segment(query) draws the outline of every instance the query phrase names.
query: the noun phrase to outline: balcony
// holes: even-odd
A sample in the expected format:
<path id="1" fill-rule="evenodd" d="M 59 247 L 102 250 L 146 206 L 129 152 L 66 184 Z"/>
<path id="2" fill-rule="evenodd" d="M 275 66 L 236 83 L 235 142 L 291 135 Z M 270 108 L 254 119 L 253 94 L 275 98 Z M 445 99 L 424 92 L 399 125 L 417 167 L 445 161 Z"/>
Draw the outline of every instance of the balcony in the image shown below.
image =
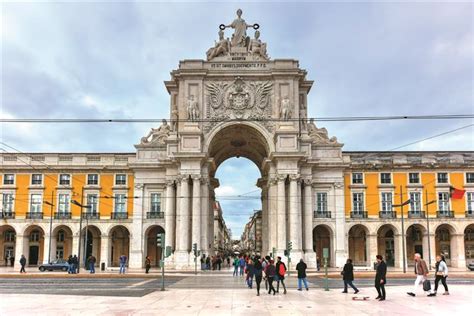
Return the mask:
<path id="1" fill-rule="evenodd" d="M 367 211 L 351 211 L 350 216 L 352 218 L 357 218 L 355 219 L 360 218 L 360 219 L 363 218 L 367 218 L 368 216 Z"/>
<path id="2" fill-rule="evenodd" d="M 408 218 L 425 218 L 425 212 L 423 211 L 408 211 Z"/>
<path id="3" fill-rule="evenodd" d="M 122 219 L 128 219 L 128 213 L 124 212 L 112 212 L 111 215 L 111 219 L 119 220 Z"/>
<path id="4" fill-rule="evenodd" d="M 470 218 L 474 218 L 474 210 L 472 211 L 466 211 L 465 216 L 465 217 Z"/>
<path id="5" fill-rule="evenodd" d="M 326 212 L 321 212 L 315 211 L 314 214 L 314 218 L 331 218 L 331 212 L 325 211 Z"/>
<path id="6" fill-rule="evenodd" d="M 379 218 L 384 219 L 393 219 L 397 218 L 396 212 L 392 211 L 383 211 L 379 212 Z"/>
<path id="7" fill-rule="evenodd" d="M 27 212 L 26 214 L 26 218 L 29 219 L 43 219 L 43 213 L 41 212 Z"/>
<path id="8" fill-rule="evenodd" d="M 15 217 L 15 213 L 10 211 L 10 212 L 5 211 L 1 213 L 0 214 L 0 218 L 3 219 L 14 219 Z"/>
<path id="9" fill-rule="evenodd" d="M 67 219 L 71 219 L 71 212 L 56 212 L 54 215 L 54 219 L 58 219 L 60 220 Z"/>
<path id="10" fill-rule="evenodd" d="M 147 212 L 146 214 L 146 218 L 149 219 L 163 219 L 164 217 L 164 212 Z"/>
<path id="11" fill-rule="evenodd" d="M 454 212 L 452 211 L 439 211 L 441 210 L 437 211 L 437 218 L 454 218 Z"/>
<path id="12" fill-rule="evenodd" d="M 82 214 L 82 218 L 85 219 L 89 220 L 92 219 L 99 219 L 99 214 L 95 212 L 87 212 Z"/>

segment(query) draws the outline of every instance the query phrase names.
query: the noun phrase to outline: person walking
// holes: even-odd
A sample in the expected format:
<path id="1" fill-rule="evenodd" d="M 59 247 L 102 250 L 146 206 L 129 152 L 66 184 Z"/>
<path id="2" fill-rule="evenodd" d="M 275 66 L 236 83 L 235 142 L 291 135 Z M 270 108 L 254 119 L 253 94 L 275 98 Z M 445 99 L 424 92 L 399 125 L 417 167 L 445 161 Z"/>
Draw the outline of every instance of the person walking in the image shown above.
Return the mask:
<path id="1" fill-rule="evenodd" d="M 13 267 L 14 267 L 14 263 L 15 257 L 14 256 L 10 256 L 10 266 Z"/>
<path id="2" fill-rule="evenodd" d="M 246 281 L 249 288 L 252 289 L 253 285 L 254 267 L 254 265 L 251 258 L 249 257 L 247 261 L 246 270 Z"/>
<path id="3" fill-rule="evenodd" d="M 386 298 L 385 286 L 386 282 L 386 275 L 387 267 L 381 255 L 377 255 L 376 257 L 377 265 L 375 279 L 375 287 L 379 295 L 375 298 L 380 301 L 384 301 Z"/>
<path id="4" fill-rule="evenodd" d="M 5 265 L 6 268 L 8 265 L 9 260 L 9 256 L 8 255 L 4 257 Z"/>
<path id="5" fill-rule="evenodd" d="M 298 282 L 298 286 L 297 290 L 300 291 L 302 291 L 302 283 L 304 283 L 305 288 L 308 292 L 308 287 L 306 277 L 307 277 L 306 272 L 307 266 L 303 259 L 300 259 L 299 263 L 296 266 Z"/>
<path id="6" fill-rule="evenodd" d="M 349 293 L 347 292 L 348 288 L 348 284 L 355 292 L 353 293 L 356 294 L 360 291 L 353 285 L 354 276 L 353 271 L 352 259 L 347 259 L 346 264 L 345 264 L 342 272 L 344 284 L 344 291 L 341 293 Z"/>
<path id="7" fill-rule="evenodd" d="M 319 272 L 320 270 L 321 262 L 318 256 L 316 260 L 317 271 Z"/>
<path id="8" fill-rule="evenodd" d="M 277 294 L 276 293 L 276 291 L 274 287 L 273 286 L 273 282 L 276 277 L 277 279 L 276 272 L 276 268 L 273 260 L 269 260 L 269 262 L 264 272 L 266 272 L 265 273 L 267 277 L 269 289 L 268 292 L 269 295 L 273 290 L 273 295 Z"/>
<path id="9" fill-rule="evenodd" d="M 262 258 L 262 263 L 261 261 L 263 273 L 263 279 L 265 283 L 265 290 L 268 291 L 268 281 L 266 273 L 265 275 L 265 270 L 269 262 L 270 258 L 269 256 L 264 257 L 266 258 Z"/>
<path id="10" fill-rule="evenodd" d="M 233 261 L 233 265 L 234 269 L 233 274 L 234 278 L 236 276 L 238 276 L 239 272 L 238 273 L 239 267 L 239 258 L 236 256 Z"/>
<path id="11" fill-rule="evenodd" d="M 420 283 L 423 284 L 423 283 L 427 278 L 428 272 L 429 274 L 428 268 L 426 262 L 422 259 L 420 254 L 419 253 L 415 253 L 414 257 L 415 265 L 414 272 L 415 270 L 416 277 L 414 285 L 413 290 L 412 292 L 407 292 L 408 295 L 415 297 L 417 289 Z"/>
<path id="12" fill-rule="evenodd" d="M 244 275 L 245 265 L 246 265 L 245 260 L 242 255 L 239 260 L 240 274 L 240 276 L 243 276 Z"/>
<path id="13" fill-rule="evenodd" d="M 257 292 L 257 296 L 261 295 L 260 294 L 260 285 L 262 280 L 263 274 L 263 270 L 262 261 L 264 261 L 263 257 L 261 260 L 259 256 L 258 255 L 255 259 L 254 269 L 255 277 Z"/>
<path id="14" fill-rule="evenodd" d="M 92 255 L 90 255 L 88 259 L 89 267 L 91 275 L 92 274 L 96 273 L 95 272 L 95 268 L 96 258 Z"/>
<path id="15" fill-rule="evenodd" d="M 119 258 L 119 266 L 120 264 L 119 274 L 125 274 L 125 268 L 127 260 L 127 258 L 123 253 Z"/>
<path id="16" fill-rule="evenodd" d="M 277 290 L 275 291 L 279 292 L 279 289 L 280 281 L 282 285 L 284 290 L 283 294 L 286 294 L 287 292 L 286 287 L 284 282 L 285 276 L 285 274 L 287 270 L 285 263 L 281 261 L 281 257 L 279 256 L 277 257 L 276 270 L 276 274 L 278 278 L 277 283 Z"/>
<path id="17" fill-rule="evenodd" d="M 19 262 L 21 266 L 20 273 L 26 273 L 25 267 L 26 265 L 26 257 L 22 254 Z"/>
<path id="18" fill-rule="evenodd" d="M 148 274 L 151 267 L 151 260 L 149 256 L 146 256 L 145 263 L 145 273 Z"/>
<path id="19" fill-rule="evenodd" d="M 446 264 L 444 256 L 440 255 L 439 254 L 436 258 L 435 273 L 435 284 L 434 289 L 428 296 L 432 297 L 436 296 L 439 283 L 439 281 L 441 281 L 444 287 L 445 291 L 442 295 L 449 295 L 448 287 L 446 281 L 446 280 L 448 276 L 448 271 L 447 264 Z"/>
<path id="20" fill-rule="evenodd" d="M 72 272 L 73 270 L 72 274 L 77 274 L 78 272 L 78 261 L 79 263 L 77 255 L 74 255 L 72 259 L 72 265 L 73 267 Z"/>

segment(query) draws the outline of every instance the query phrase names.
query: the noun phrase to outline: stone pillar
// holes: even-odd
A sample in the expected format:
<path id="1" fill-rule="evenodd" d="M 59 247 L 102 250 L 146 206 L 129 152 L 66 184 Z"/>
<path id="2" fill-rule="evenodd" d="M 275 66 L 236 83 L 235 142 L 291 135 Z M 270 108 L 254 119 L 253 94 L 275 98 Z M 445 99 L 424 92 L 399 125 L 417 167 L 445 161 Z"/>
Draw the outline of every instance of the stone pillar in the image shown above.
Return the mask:
<path id="1" fill-rule="evenodd" d="M 174 181 L 168 180 L 166 183 L 166 196 L 164 213 L 165 221 L 165 246 L 170 246 L 173 250 L 175 247 L 175 224 L 176 226 L 175 219 L 176 219 L 175 212 L 175 196 Z"/>
<path id="2" fill-rule="evenodd" d="M 301 240 L 302 227 L 300 219 L 299 196 L 299 185 L 300 183 L 298 175 L 290 175 L 289 196 L 289 211 L 288 209 L 290 226 L 289 229 L 289 239 L 292 243 L 292 250 L 290 253 L 293 262 L 295 262 L 301 258 L 302 249 Z"/>
<path id="3" fill-rule="evenodd" d="M 344 187 L 343 182 L 335 183 L 334 189 L 335 203 L 334 211 L 332 213 L 332 217 L 335 218 L 336 227 L 335 228 L 335 250 L 336 262 L 335 260 L 336 267 L 343 267 L 348 257 L 348 241 L 346 237 L 345 226 L 345 222 L 346 214 L 345 216 L 344 193 Z"/>
<path id="4" fill-rule="evenodd" d="M 209 254 L 209 227 L 210 207 L 209 184 L 209 180 L 204 178 L 202 179 L 201 194 L 201 221 L 200 219 L 201 225 L 201 248 L 204 254 Z"/>
<path id="5" fill-rule="evenodd" d="M 109 267 L 110 265 L 110 252 L 111 254 L 109 247 L 110 242 L 109 237 L 108 235 L 103 234 L 99 237 L 101 238 L 100 247 L 100 261 L 101 263 L 105 263 L 105 268 Z"/>
<path id="6" fill-rule="evenodd" d="M 176 214 L 175 219 L 176 224 L 175 225 L 175 248 L 173 249 L 173 253 L 182 247 L 180 246 L 181 224 L 181 208 L 180 210 L 181 202 L 181 178 L 178 177 L 176 180 L 176 193 L 175 210 Z"/>
<path id="7" fill-rule="evenodd" d="M 459 268 L 466 269 L 465 250 L 465 245 L 464 234 L 453 234 L 450 236 L 451 240 L 451 252 L 450 256 L 451 260 L 451 266 L 455 268 Z"/>
<path id="8" fill-rule="evenodd" d="M 261 196 L 262 210 L 262 228 L 261 232 L 262 244 L 261 255 L 265 255 L 269 253 L 269 239 L 270 233 L 269 235 L 269 230 L 268 219 L 269 221 L 268 212 L 268 190 L 267 186 L 263 186 L 262 188 L 261 186 L 262 191 Z"/>
<path id="9" fill-rule="evenodd" d="M 269 178 L 268 189 L 268 231 L 269 237 L 268 252 L 272 252 L 274 248 L 278 248 L 277 225 L 277 213 L 278 201 L 277 184 L 278 182 L 276 177 Z"/>
<path id="10" fill-rule="evenodd" d="M 144 246 L 145 238 L 143 230 L 143 217 L 145 213 L 145 202 L 146 198 L 144 195 L 144 184 L 135 184 L 134 192 L 134 196 L 136 197 L 134 206 L 133 210 L 132 219 L 131 232 L 129 252 L 130 256 L 128 264 L 130 268 L 134 268 L 136 269 L 144 267 Z"/>
<path id="11" fill-rule="evenodd" d="M 73 232 L 72 244 L 72 248 L 71 253 L 74 257 L 74 255 L 78 255 L 79 239 L 79 231 L 75 234 Z M 82 249 L 81 250 L 82 252 Z"/>
<path id="12" fill-rule="evenodd" d="M 189 207 L 189 178 L 190 177 L 186 176 L 181 179 L 181 187 L 180 206 L 179 219 L 180 217 L 178 236 L 179 243 L 177 246 L 177 251 L 175 254 L 175 260 L 177 267 L 184 267 L 188 265 L 189 251 L 190 224 Z"/>
<path id="13" fill-rule="evenodd" d="M 313 197 L 312 188 L 312 179 L 304 179 L 304 187 L 303 191 L 304 195 L 303 222 L 303 249 L 305 253 L 305 258 L 306 264 L 310 267 L 316 267 L 316 255 L 313 249 L 313 202 L 312 195 Z"/>
<path id="14" fill-rule="evenodd" d="M 395 256 L 394 260 L 395 260 L 394 264 L 396 268 L 404 269 L 403 268 L 403 254 L 402 247 L 403 249 L 402 240 L 403 242 L 402 235 L 400 234 L 394 234 L 394 256 Z M 383 256 L 385 255 L 383 254 L 379 254 Z"/>
<path id="15" fill-rule="evenodd" d="M 26 248 L 25 247 L 25 240 L 27 240 L 27 236 L 26 238 L 22 235 L 17 234 L 15 238 L 16 238 L 15 245 L 15 257 L 14 266 L 15 270 L 20 268 L 20 264 L 19 261 Z"/>
<path id="16" fill-rule="evenodd" d="M 286 200 L 285 185 L 286 175 L 278 175 L 277 192 L 277 233 L 276 231 L 278 241 L 277 250 L 278 254 L 283 257 L 283 253 L 286 248 L 286 229 L 287 225 L 286 210 Z"/>
<path id="17" fill-rule="evenodd" d="M 371 235 L 367 235 L 367 243 L 366 248 L 367 246 L 367 265 L 371 267 L 373 267 L 373 261 L 374 263 L 376 261 L 375 257 L 377 256 L 378 252 L 378 238 L 377 234 L 369 234 Z"/>
<path id="18" fill-rule="evenodd" d="M 192 244 L 197 243 L 197 250 L 202 250 L 201 245 L 201 179 L 200 175 L 196 175 L 191 179 L 193 180 L 192 199 Z"/>
<path id="19" fill-rule="evenodd" d="M 51 235 L 47 234 L 45 234 L 44 242 L 43 261 L 44 264 L 48 263 L 48 254 L 50 254 L 50 259 L 53 260 L 55 259 L 53 255 L 51 254 L 51 250 L 52 250 L 50 246 Z"/>

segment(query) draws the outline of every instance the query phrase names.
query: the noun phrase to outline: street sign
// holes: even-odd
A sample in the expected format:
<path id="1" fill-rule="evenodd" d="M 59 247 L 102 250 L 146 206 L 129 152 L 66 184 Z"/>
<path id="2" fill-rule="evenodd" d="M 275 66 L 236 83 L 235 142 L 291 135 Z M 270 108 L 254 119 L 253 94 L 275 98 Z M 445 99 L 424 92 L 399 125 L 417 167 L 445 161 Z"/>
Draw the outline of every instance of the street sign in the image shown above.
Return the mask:
<path id="1" fill-rule="evenodd" d="M 329 258 L 329 249 L 327 248 L 323 248 L 323 258 Z"/>

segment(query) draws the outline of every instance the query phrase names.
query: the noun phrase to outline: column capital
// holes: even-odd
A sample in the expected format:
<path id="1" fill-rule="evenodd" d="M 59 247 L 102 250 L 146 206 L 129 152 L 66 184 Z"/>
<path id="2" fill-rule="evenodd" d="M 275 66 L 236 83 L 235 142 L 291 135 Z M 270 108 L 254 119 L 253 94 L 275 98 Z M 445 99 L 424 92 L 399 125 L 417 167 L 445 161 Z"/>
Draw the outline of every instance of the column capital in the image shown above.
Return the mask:
<path id="1" fill-rule="evenodd" d="M 291 174 L 289 175 L 290 181 L 300 181 L 300 179 L 301 179 L 299 174 Z"/>
<path id="2" fill-rule="evenodd" d="M 303 182 L 306 187 L 307 185 L 307 187 L 312 185 L 312 179 L 310 178 L 302 178 L 302 182 Z"/>
<path id="3" fill-rule="evenodd" d="M 279 175 L 276 175 L 276 178 L 278 182 L 285 181 L 287 177 L 286 173 L 285 175 L 281 174 L 277 174 Z"/>
<path id="4" fill-rule="evenodd" d="M 342 189 L 344 187 L 344 183 L 342 182 L 335 182 L 334 185 L 335 188 L 338 189 Z"/>
<path id="5" fill-rule="evenodd" d="M 200 182 L 202 178 L 203 177 L 199 174 L 193 174 L 192 176 L 191 174 L 191 179 L 194 181 L 198 181 Z"/>
<path id="6" fill-rule="evenodd" d="M 210 179 L 207 177 L 201 177 L 200 180 L 201 184 L 204 185 L 209 185 L 210 183 Z"/>
<path id="7" fill-rule="evenodd" d="M 166 185 L 166 186 L 170 187 L 174 185 L 175 181 L 170 179 L 168 179 L 165 181 Z"/>
<path id="8" fill-rule="evenodd" d="M 136 184 L 134 186 L 135 189 L 139 189 L 140 190 L 144 188 L 144 184 L 140 183 Z"/>
<path id="9" fill-rule="evenodd" d="M 189 175 L 181 175 L 177 177 L 177 181 L 182 182 L 189 182 Z"/>

